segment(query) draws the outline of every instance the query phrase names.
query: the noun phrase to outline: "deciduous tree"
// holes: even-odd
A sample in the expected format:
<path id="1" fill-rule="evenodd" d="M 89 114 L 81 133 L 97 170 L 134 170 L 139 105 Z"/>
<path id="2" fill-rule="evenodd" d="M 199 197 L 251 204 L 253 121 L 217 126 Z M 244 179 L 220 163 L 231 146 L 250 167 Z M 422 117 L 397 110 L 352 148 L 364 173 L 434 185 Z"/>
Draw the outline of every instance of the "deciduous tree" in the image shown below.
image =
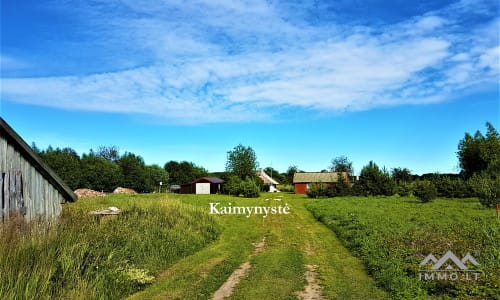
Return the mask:
<path id="1" fill-rule="evenodd" d="M 240 144 L 231 150 L 227 152 L 226 172 L 227 171 L 243 180 L 244 180 L 248 177 L 251 178 L 255 178 L 258 166 L 257 158 L 254 150 L 250 147 L 246 147 Z"/>
<path id="2" fill-rule="evenodd" d="M 491 123 L 486 123 L 487 132 L 485 137 L 479 130 L 472 136 L 468 133 L 466 133 L 463 139 L 459 141 L 458 150 L 457 154 L 461 170 L 465 178 L 469 178 L 486 170 L 495 164 L 500 160 L 500 137 L 498 133 Z"/>
<path id="3" fill-rule="evenodd" d="M 62 149 L 58 148 L 54 149 L 50 146 L 44 151 L 40 151 L 33 143 L 33 145 L 41 158 L 53 171 L 73 190 L 79 187 L 81 181 L 80 158 L 76 151 L 71 148 L 67 147 Z"/>
<path id="4" fill-rule="evenodd" d="M 331 160 L 330 171 L 335 172 L 346 172 L 350 175 L 353 175 L 354 170 L 352 165 L 353 163 L 345 156 L 339 156 Z"/>

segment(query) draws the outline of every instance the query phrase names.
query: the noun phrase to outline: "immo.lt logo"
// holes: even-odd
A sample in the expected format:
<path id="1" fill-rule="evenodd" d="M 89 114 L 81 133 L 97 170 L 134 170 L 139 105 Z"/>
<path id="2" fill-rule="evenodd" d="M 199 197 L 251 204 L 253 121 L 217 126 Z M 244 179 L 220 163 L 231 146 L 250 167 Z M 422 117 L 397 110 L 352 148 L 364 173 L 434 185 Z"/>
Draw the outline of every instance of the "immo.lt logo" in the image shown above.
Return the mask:
<path id="1" fill-rule="evenodd" d="M 469 252 L 460 260 L 452 251 L 448 251 L 438 260 L 432 253 L 425 257 L 420 264 L 421 268 L 419 271 L 419 280 L 448 280 L 450 281 L 463 280 L 467 281 L 472 280 L 478 280 L 482 272 L 476 268 L 479 264 L 473 256 Z"/>

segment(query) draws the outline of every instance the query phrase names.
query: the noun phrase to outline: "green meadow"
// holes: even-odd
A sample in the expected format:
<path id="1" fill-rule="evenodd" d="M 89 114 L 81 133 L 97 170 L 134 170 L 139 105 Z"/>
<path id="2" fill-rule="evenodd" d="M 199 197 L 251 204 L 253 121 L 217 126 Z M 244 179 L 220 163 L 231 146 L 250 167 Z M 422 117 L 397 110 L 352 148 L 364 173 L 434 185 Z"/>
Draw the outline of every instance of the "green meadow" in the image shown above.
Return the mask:
<path id="1" fill-rule="evenodd" d="M 422 203 L 413 198 L 397 197 L 342 197 L 309 201 L 306 206 L 318 220 L 333 230 L 343 243 L 354 255 L 362 260 L 370 275 L 374 277 L 378 285 L 388 292 L 396 299 L 424 299 L 428 298 L 459 299 L 498 299 L 500 295 L 500 223 L 492 209 L 486 210 L 479 203 L 477 199 L 437 199 L 430 203 Z M 419 270 L 426 270 L 419 264 L 430 252 L 438 259 L 448 251 L 452 251 L 459 259 L 469 253 L 477 260 L 479 266 L 467 266 L 481 271 L 476 280 L 475 275 L 469 274 L 468 279 L 463 273 L 455 280 L 427 280 L 419 275 Z"/>
<path id="2" fill-rule="evenodd" d="M 246 263 L 250 266 L 231 291 L 229 299 L 296 299 L 308 284 L 306 272 L 313 266 L 316 284 L 320 287 L 322 299 L 498 299 L 500 250 L 498 239 L 500 227 L 493 210 L 483 209 L 476 199 L 456 200 L 438 199 L 430 203 L 423 204 L 412 198 L 388 197 L 373 198 L 351 197 L 312 200 L 303 195 L 262 193 L 260 198 L 250 199 L 221 195 L 193 195 L 161 194 L 127 195 L 80 199 L 75 203 L 66 204 L 59 223 L 48 225 L 41 221 L 27 224 L 13 222 L 0 227 L 0 299 L 211 299 L 214 294 L 239 267 Z M 446 282 L 419 280 L 420 261 L 431 252 L 438 258 L 450 249 L 460 258 L 469 251 L 480 264 L 481 274 L 479 280 Z M 289 214 L 250 215 L 242 214 L 210 214 L 210 203 L 219 203 L 217 207 L 289 206 Z M 122 210 L 120 215 L 96 220 L 89 211 L 115 206 Z"/>

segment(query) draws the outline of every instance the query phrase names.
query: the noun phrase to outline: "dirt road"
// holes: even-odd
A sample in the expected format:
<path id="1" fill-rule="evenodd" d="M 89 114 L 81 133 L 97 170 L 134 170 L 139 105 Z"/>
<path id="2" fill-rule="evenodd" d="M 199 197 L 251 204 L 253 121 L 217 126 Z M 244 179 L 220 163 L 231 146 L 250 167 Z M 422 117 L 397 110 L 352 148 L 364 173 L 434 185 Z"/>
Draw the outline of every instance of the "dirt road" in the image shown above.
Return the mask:
<path id="1" fill-rule="evenodd" d="M 369 277 L 360 261 L 349 253 L 342 245 L 333 232 L 314 219 L 304 206 L 307 198 L 291 195 L 271 196 L 267 195 L 253 200 L 221 196 L 215 200 L 234 205 L 275 205 L 287 203 L 290 208 L 290 213 L 285 215 L 270 215 L 265 218 L 255 215 L 248 218 L 243 215 L 216 215 L 223 227 L 223 231 L 218 241 L 199 252 L 176 263 L 157 278 L 155 283 L 142 292 L 134 295 L 129 299 L 324 299 L 389 299 L 388 295 L 375 286 L 373 279 Z M 195 205 L 208 206 L 209 201 L 214 201 L 213 196 L 197 197 Z M 184 202 L 194 203 L 191 198 Z"/>

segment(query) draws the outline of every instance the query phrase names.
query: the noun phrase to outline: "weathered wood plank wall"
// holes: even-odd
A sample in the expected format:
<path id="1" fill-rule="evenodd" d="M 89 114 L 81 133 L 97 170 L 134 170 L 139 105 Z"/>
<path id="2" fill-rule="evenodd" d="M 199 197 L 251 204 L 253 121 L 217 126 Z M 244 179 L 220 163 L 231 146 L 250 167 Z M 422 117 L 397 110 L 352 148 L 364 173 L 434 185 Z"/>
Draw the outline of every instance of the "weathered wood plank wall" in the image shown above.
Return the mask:
<path id="1" fill-rule="evenodd" d="M 1 198 L 2 209 L 1 216 L 2 220 L 8 218 L 12 211 L 19 213 L 25 213 L 25 219 L 30 220 L 38 216 L 55 217 L 61 215 L 61 203 L 66 202 L 62 194 L 31 165 L 29 161 L 24 158 L 3 136 L 0 136 L 0 170 L 2 175 L 1 186 L 2 187 Z"/>

